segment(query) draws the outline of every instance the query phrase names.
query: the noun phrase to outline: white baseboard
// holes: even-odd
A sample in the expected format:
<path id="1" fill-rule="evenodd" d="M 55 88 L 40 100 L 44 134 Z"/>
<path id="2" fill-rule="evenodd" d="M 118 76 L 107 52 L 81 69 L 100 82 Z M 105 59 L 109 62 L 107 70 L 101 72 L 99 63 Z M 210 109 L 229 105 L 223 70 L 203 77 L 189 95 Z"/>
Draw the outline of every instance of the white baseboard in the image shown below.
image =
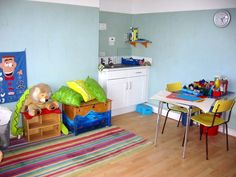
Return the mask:
<path id="1" fill-rule="evenodd" d="M 229 128 L 228 129 L 228 134 L 232 136 L 236 137 L 236 130 Z M 220 126 L 218 130 L 219 132 L 223 133 L 223 126 Z"/>
<path id="2" fill-rule="evenodd" d="M 180 114 L 176 112 L 170 111 L 168 117 L 170 118 L 178 121 L 180 116 Z M 158 113 L 158 106 L 151 104 L 147 103 L 147 105 L 151 106 L 153 108 L 153 112 L 156 113 Z M 162 116 L 166 116 L 167 110 L 163 108 L 162 112 Z"/>
<path id="3" fill-rule="evenodd" d="M 168 116 L 170 118 L 178 121 L 179 119 L 179 115 L 180 117 L 179 113 L 178 113 L 171 111 Z M 236 137 L 236 130 L 234 129 L 228 128 L 228 134 L 232 136 Z M 158 106 L 151 104 L 147 103 L 147 105 L 151 106 L 153 108 L 153 112 L 156 113 L 158 112 Z M 167 110 L 165 109 L 162 110 L 162 115 L 165 116 L 167 112 Z M 223 126 L 220 126 L 218 131 L 222 133 L 223 133 Z"/>
<path id="4" fill-rule="evenodd" d="M 123 114 L 135 111 L 135 105 L 133 106 L 131 106 L 119 109 L 112 110 L 112 116 L 120 115 Z"/>

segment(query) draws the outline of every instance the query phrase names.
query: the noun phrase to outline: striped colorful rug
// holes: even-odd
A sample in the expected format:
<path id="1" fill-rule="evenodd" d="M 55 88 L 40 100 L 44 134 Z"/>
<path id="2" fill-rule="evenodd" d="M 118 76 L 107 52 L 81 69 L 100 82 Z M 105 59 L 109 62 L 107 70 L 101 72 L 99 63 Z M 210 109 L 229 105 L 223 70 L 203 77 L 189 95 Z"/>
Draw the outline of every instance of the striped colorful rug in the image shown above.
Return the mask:
<path id="1" fill-rule="evenodd" d="M 148 144 L 147 140 L 121 128 L 112 126 L 76 136 L 66 136 L 55 140 L 32 145 L 28 147 L 22 147 L 5 153 L 3 161 L 0 164 L 0 177 L 15 176 L 55 176 L 68 175 L 78 173 L 86 167 L 89 167 L 105 160 L 113 158 L 128 152 L 136 150 Z"/>

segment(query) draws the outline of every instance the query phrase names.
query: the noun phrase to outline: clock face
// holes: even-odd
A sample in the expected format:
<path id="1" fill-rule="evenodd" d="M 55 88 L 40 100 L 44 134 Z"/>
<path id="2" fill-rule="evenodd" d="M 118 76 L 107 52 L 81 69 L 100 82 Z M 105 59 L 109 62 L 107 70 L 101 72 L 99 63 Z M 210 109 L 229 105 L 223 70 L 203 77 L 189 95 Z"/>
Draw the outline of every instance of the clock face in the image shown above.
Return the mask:
<path id="1" fill-rule="evenodd" d="M 229 24 L 230 20 L 230 15 L 228 11 L 224 10 L 219 10 L 221 11 L 217 11 L 214 16 L 214 22 L 216 26 L 221 27 L 225 27 Z"/>

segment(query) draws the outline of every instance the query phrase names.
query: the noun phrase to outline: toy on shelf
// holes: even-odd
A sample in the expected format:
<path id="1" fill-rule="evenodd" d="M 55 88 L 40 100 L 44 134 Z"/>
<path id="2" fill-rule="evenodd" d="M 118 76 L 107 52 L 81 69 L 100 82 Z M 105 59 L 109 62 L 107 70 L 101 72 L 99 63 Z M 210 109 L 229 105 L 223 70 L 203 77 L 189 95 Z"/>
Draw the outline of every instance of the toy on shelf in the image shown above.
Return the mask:
<path id="1" fill-rule="evenodd" d="M 137 27 L 132 27 L 130 28 L 131 32 L 129 33 L 128 34 L 128 40 L 127 42 L 135 47 L 136 47 L 136 46 L 137 43 L 142 44 L 146 49 L 148 46 L 148 44 L 152 43 L 151 41 L 144 39 L 142 39 L 138 37 L 139 31 Z"/>
<path id="2" fill-rule="evenodd" d="M 28 112 L 30 116 L 34 116 L 40 114 L 42 109 L 47 108 L 45 109 L 52 110 L 57 109 L 59 106 L 57 102 L 49 100 L 52 92 L 50 86 L 46 84 L 42 83 L 41 83 L 34 86 L 30 89 L 29 94 L 25 101 L 24 102 L 22 109 L 22 112 Z"/>
<path id="3" fill-rule="evenodd" d="M 131 32 L 130 34 L 129 32 L 129 41 L 136 41 L 138 38 L 138 28 L 136 27 L 132 27 L 130 28 Z"/>

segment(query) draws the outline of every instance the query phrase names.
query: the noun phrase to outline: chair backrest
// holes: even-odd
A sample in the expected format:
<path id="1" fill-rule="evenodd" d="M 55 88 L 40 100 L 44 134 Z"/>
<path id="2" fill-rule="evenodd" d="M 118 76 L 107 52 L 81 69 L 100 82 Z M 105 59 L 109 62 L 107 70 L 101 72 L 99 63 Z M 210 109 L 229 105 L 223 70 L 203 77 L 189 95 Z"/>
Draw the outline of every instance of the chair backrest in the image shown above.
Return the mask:
<path id="1" fill-rule="evenodd" d="M 166 90 L 170 92 L 174 92 L 179 91 L 182 89 L 182 83 L 181 82 L 178 82 L 174 83 L 170 83 L 166 85 Z"/>
<path id="2" fill-rule="evenodd" d="M 235 103 L 235 100 L 217 100 L 214 105 L 212 112 L 214 113 L 214 117 L 212 122 L 212 126 L 213 126 L 216 118 L 219 112 L 220 113 L 227 112 L 229 111 L 228 116 L 224 118 L 224 120 L 226 123 L 230 121 L 231 114 L 233 107 Z"/>
<path id="3" fill-rule="evenodd" d="M 217 112 L 218 113 L 226 112 L 230 110 L 232 110 L 233 106 L 234 106 L 235 100 L 217 100 L 214 105 L 212 112 L 215 113 Z"/>

